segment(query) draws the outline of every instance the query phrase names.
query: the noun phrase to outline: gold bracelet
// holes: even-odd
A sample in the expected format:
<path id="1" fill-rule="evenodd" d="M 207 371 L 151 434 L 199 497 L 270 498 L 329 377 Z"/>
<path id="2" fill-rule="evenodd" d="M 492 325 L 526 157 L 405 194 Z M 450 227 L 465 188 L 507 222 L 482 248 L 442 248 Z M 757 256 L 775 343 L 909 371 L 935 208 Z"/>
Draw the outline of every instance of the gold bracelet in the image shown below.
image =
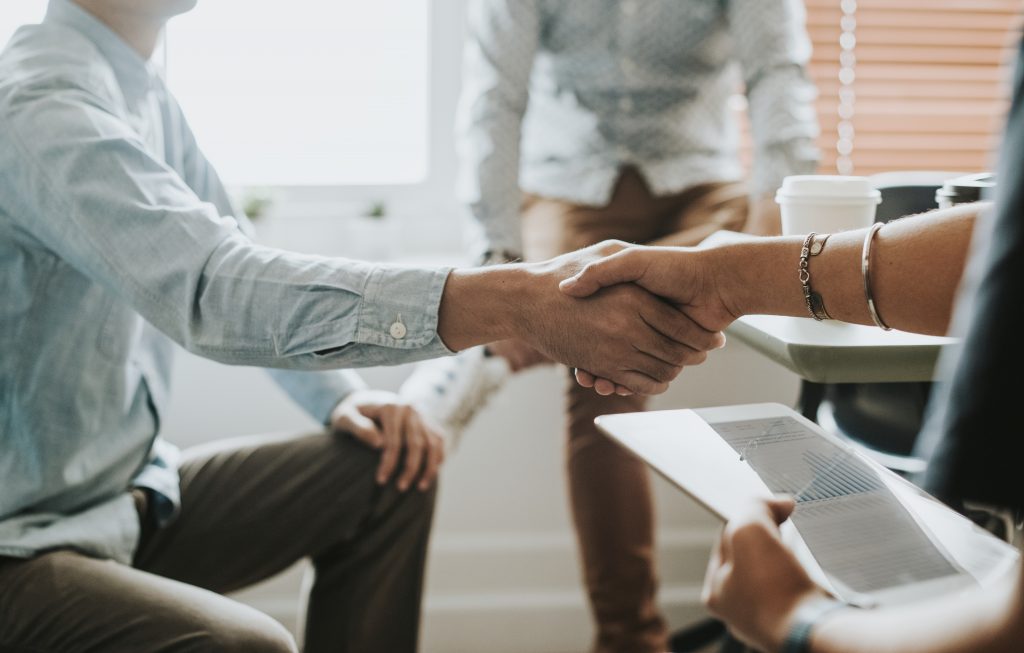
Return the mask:
<path id="1" fill-rule="evenodd" d="M 865 238 L 862 253 L 862 274 L 866 301 L 870 315 L 875 324 L 880 328 L 887 331 L 892 329 L 882 319 L 878 311 L 871 291 L 870 274 L 870 261 L 871 245 L 876 233 L 884 226 L 884 223 L 875 223 L 870 229 Z"/>
<path id="2" fill-rule="evenodd" d="M 802 245 L 798 269 L 798 277 L 801 284 L 806 305 L 809 313 L 815 320 L 820 321 L 831 318 L 824 306 L 821 296 L 812 290 L 810 283 L 809 257 L 820 254 L 830 234 L 820 235 L 812 232 L 807 235 Z"/>

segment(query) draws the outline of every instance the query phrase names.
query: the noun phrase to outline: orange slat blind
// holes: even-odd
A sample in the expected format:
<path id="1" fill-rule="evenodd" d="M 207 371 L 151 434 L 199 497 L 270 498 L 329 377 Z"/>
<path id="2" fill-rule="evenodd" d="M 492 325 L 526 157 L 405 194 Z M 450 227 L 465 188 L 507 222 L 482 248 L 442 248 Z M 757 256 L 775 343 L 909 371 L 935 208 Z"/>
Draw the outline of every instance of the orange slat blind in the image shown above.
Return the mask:
<path id="1" fill-rule="evenodd" d="M 978 171 L 990 168 L 1007 106 L 1010 69 L 1021 36 L 1023 0 L 807 0 L 807 26 L 814 48 L 809 72 L 819 91 L 817 107 L 821 130 L 821 172 L 865 175 L 894 170 L 930 170 Z M 750 161 L 749 145 L 745 146 L 744 159 Z"/>

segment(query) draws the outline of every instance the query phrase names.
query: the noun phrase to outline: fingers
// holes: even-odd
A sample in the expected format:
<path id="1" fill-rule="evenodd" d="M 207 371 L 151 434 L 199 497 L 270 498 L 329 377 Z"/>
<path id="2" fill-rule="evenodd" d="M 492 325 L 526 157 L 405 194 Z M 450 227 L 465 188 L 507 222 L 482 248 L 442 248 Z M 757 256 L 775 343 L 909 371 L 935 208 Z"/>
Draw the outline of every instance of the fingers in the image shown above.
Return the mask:
<path id="1" fill-rule="evenodd" d="M 615 375 L 615 379 L 613 383 L 618 387 L 625 388 L 626 391 L 634 394 L 649 395 L 655 395 L 664 393 L 668 389 L 669 385 L 668 381 L 661 381 L 641 372 L 631 371 L 624 371 Z"/>
<path id="2" fill-rule="evenodd" d="M 753 551 L 755 554 L 763 549 L 768 541 L 782 545 L 778 526 L 788 518 L 795 506 L 793 500 L 786 497 L 777 497 L 752 503 L 747 510 L 729 522 L 722 540 L 729 548 Z"/>
<path id="3" fill-rule="evenodd" d="M 791 515 L 795 509 L 795 501 L 792 497 L 783 495 L 778 495 L 765 503 L 775 524 L 780 525 L 786 521 Z"/>
<path id="4" fill-rule="evenodd" d="M 442 464 L 445 458 L 445 441 L 439 434 L 428 427 L 424 425 L 424 431 L 426 435 L 426 443 L 425 468 L 418 484 L 418 490 L 424 491 L 428 490 L 435 481 L 439 473 Z"/>
<path id="5" fill-rule="evenodd" d="M 702 353 L 723 347 L 726 339 L 722 333 L 706 329 L 694 321 L 684 312 L 654 296 L 646 294 L 640 297 L 639 315 L 644 322 L 669 341 L 651 340 L 651 346 L 663 350 L 666 355 L 671 357 L 664 360 L 678 364 L 698 364 L 707 357 Z M 657 354 L 653 351 L 647 353 Z"/>
<path id="6" fill-rule="evenodd" d="M 384 436 L 370 417 L 363 412 L 364 409 L 354 407 L 346 410 L 334 420 L 332 425 L 335 430 L 349 433 L 358 440 L 372 448 L 379 449 L 384 446 Z"/>
<path id="7" fill-rule="evenodd" d="M 377 473 L 377 483 L 383 485 L 391 478 L 397 466 L 403 446 L 403 440 L 404 410 L 396 406 L 390 406 L 380 412 L 380 419 L 384 441 L 383 451 Z"/>
<path id="8" fill-rule="evenodd" d="M 576 368 L 574 372 L 577 383 L 581 386 L 587 388 L 593 388 L 598 395 L 607 396 L 614 394 L 621 396 L 632 396 L 634 393 L 624 386 L 619 385 L 608 379 L 598 377 L 586 371 Z"/>
<path id="9" fill-rule="evenodd" d="M 640 249 L 626 249 L 600 260 L 587 264 L 579 273 L 562 281 L 559 286 L 562 292 L 573 297 L 581 298 L 590 296 L 602 288 L 622 283 L 637 281 L 642 277 L 648 265 Z"/>
<path id="10" fill-rule="evenodd" d="M 423 464 L 427 446 L 427 438 L 424 428 L 417 415 L 412 410 L 405 410 L 403 425 L 403 431 L 405 442 L 405 457 L 403 469 L 397 481 L 397 488 L 403 492 L 409 488 L 420 471 Z"/>
<path id="11" fill-rule="evenodd" d="M 629 365 L 632 370 L 648 377 L 655 381 L 667 383 L 672 381 L 681 373 L 683 366 L 667 362 L 657 357 L 648 354 L 637 346 L 637 355 L 632 358 Z"/>

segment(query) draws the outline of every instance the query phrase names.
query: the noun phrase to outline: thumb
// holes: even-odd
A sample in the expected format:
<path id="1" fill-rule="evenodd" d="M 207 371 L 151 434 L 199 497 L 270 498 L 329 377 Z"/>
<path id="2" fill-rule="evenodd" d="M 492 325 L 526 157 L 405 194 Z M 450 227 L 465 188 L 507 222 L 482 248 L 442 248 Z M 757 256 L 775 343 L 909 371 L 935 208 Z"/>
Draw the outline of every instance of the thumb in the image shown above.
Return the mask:
<path id="1" fill-rule="evenodd" d="M 793 498 L 785 495 L 778 495 L 773 498 L 765 501 L 766 505 L 771 517 L 778 526 L 787 520 L 795 508 L 795 502 Z"/>
<path id="2" fill-rule="evenodd" d="M 588 264 L 577 274 L 564 280 L 560 284 L 561 291 L 568 295 L 579 298 L 588 297 L 602 288 L 618 284 L 637 281 L 643 276 L 646 267 L 640 256 L 634 254 L 635 250 L 627 249 L 605 258 Z"/>
<path id="3" fill-rule="evenodd" d="M 375 448 L 381 448 L 384 444 L 384 439 L 382 434 L 374 421 L 365 415 L 359 409 L 347 411 L 336 424 L 337 429 L 350 432 L 353 436 L 368 446 Z"/>

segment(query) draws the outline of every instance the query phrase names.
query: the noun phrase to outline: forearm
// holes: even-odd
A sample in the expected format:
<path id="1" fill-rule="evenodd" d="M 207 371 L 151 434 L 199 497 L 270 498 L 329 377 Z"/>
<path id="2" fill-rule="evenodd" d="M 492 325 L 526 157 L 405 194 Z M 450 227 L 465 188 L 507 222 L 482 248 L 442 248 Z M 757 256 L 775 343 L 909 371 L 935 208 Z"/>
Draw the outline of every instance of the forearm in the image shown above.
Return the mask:
<path id="1" fill-rule="evenodd" d="M 982 205 L 977 204 L 936 211 L 891 222 L 878 232 L 872 244 L 870 268 L 871 290 L 878 312 L 889 326 L 906 331 L 934 334 L 944 334 L 949 322 L 955 293 L 963 271 L 975 218 Z M 735 315 L 751 314 L 808 315 L 797 272 L 803 237 L 780 237 L 718 247 L 708 250 L 723 301 Z M 867 229 L 832 234 L 820 254 L 809 258 L 810 287 L 822 297 L 825 308 L 834 319 L 861 324 L 873 324 L 866 302 L 861 267 L 861 254 Z"/>
<path id="2" fill-rule="evenodd" d="M 438 321 L 438 334 L 448 348 L 457 351 L 470 347 L 517 336 L 519 322 L 515 308 L 522 297 L 522 290 L 528 274 L 521 266 L 501 265 L 485 268 L 452 270 L 447 281 L 440 305 Z"/>
<path id="3" fill-rule="evenodd" d="M 1024 611 L 1021 604 L 1021 577 L 993 588 L 979 589 L 972 592 L 909 606 L 875 611 L 844 610 L 826 619 L 812 634 L 811 651 L 817 653 L 1009 653 L 1020 651 L 1024 643 Z"/>

